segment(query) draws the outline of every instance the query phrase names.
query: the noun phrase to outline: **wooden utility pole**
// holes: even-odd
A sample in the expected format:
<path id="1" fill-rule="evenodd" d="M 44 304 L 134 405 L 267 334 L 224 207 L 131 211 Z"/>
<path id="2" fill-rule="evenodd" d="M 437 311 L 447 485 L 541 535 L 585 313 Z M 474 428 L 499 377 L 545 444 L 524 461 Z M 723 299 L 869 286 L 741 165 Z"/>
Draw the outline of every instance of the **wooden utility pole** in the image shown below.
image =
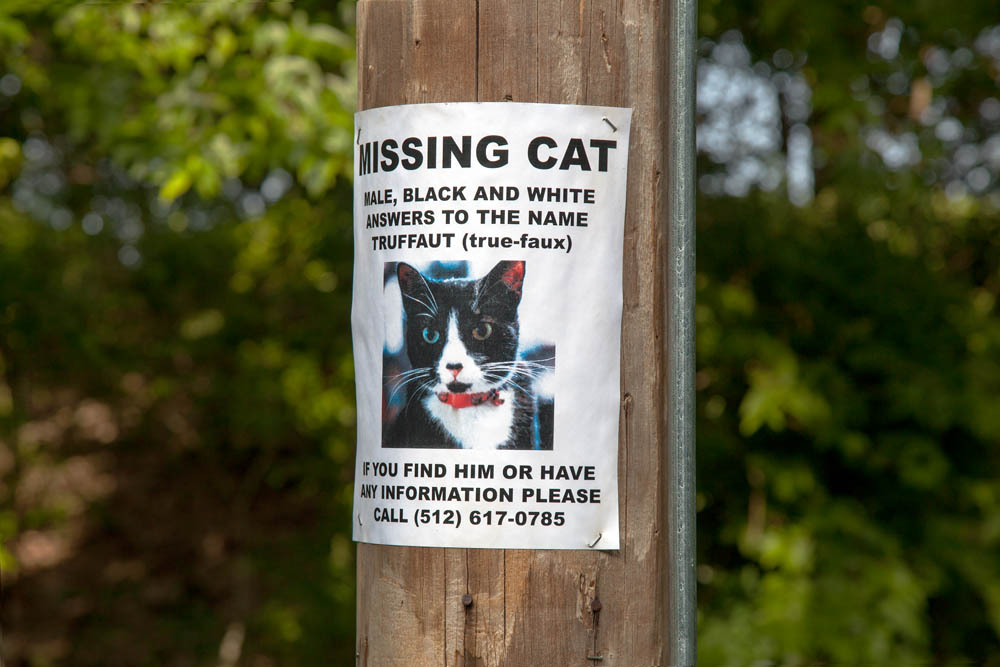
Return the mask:
<path id="1" fill-rule="evenodd" d="M 504 665 L 515 667 L 582 665 L 637 667 L 693 663 L 693 562 L 692 381 L 693 249 L 691 194 L 691 47 L 694 8 L 692 0 L 359 0 L 357 17 L 359 110 L 389 105 L 454 101 L 514 101 L 632 107 L 624 249 L 624 292 L 619 463 L 620 551 L 479 550 L 358 545 L 357 664 L 372 667 Z"/>

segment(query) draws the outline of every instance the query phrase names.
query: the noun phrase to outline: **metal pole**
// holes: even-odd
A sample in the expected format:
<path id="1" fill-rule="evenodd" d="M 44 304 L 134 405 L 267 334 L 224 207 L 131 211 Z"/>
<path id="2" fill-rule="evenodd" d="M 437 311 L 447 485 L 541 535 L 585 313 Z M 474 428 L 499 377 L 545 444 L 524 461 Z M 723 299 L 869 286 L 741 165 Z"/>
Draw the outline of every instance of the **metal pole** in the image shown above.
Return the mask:
<path id="1" fill-rule="evenodd" d="M 695 89 L 697 0 L 675 0 L 669 23 L 670 158 L 669 183 L 669 240 L 667 263 L 668 335 L 667 339 L 669 380 L 668 405 L 668 492 L 669 644 L 671 665 L 696 665 L 696 549 L 695 456 L 695 340 Z"/>

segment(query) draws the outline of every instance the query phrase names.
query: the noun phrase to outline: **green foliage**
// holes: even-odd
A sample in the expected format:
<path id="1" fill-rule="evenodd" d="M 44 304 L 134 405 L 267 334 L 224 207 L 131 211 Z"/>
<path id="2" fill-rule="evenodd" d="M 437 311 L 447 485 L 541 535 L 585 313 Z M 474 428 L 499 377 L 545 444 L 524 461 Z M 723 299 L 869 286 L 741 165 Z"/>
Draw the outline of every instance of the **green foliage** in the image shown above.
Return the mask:
<path id="1" fill-rule="evenodd" d="M 703 195 L 699 200 L 698 310 L 700 655 L 705 664 L 996 664 L 1000 659 L 1000 475 L 997 393 L 1000 385 L 1000 318 L 995 305 L 1000 286 L 1000 202 L 995 184 L 976 190 L 976 180 L 960 169 L 962 146 L 977 146 L 999 129 L 978 111 L 996 91 L 994 64 L 973 42 L 998 18 L 968 21 L 969 16 L 990 14 L 982 2 L 943 22 L 937 9 L 920 3 L 878 8 L 861 4 L 702 3 L 701 26 L 713 35 L 737 27 L 754 60 L 767 61 L 784 48 L 812 89 L 811 137 L 820 161 L 813 200 L 797 208 L 780 193 L 755 192 L 741 199 Z M 872 149 L 877 130 L 900 138 L 910 133 L 920 153 L 903 169 Z M 893 25 L 901 26 L 898 53 L 886 58 L 866 47 L 866 39 Z M 968 64 L 934 73 L 931 58 L 937 48 L 947 56 L 964 48 Z M 949 141 L 936 125 L 951 115 L 966 128 L 961 138 Z M 944 117 L 913 108 L 928 88 L 927 108 L 940 103 Z M 721 166 L 705 158 L 702 173 L 716 173 Z"/>
<path id="2" fill-rule="evenodd" d="M 53 35 L 60 47 L 61 73 L 83 84 L 55 91 L 52 80 L 40 81 L 34 92 L 46 99 L 40 110 L 44 114 L 65 115 L 71 140 L 87 139 L 95 153 L 110 156 L 134 178 L 160 184 L 160 196 L 170 202 L 193 187 L 203 199 L 217 196 L 224 180 L 244 176 L 261 179 L 271 167 L 286 167 L 295 173 L 310 194 L 321 195 L 338 176 L 349 176 L 353 96 L 353 67 L 343 65 L 353 59 L 353 41 L 345 32 L 327 24 L 310 22 L 303 11 L 259 12 L 252 3 L 232 3 L 224 0 L 185 6 L 154 5 L 145 10 L 128 4 L 115 8 L 83 4 L 62 13 L 55 22 Z"/>
<path id="3" fill-rule="evenodd" d="M 997 532 L 987 528 L 1000 520 L 997 433 L 982 429 L 982 419 L 991 419 L 995 386 L 969 382 L 973 367 L 996 364 L 996 339 L 980 358 L 969 353 L 968 341 L 998 327 L 997 315 L 980 311 L 961 294 L 976 290 L 958 277 L 928 270 L 920 259 L 894 256 L 884 245 L 867 242 L 846 210 L 833 228 L 811 226 L 809 209 L 775 216 L 776 202 L 706 202 L 702 238 L 726 239 L 723 244 L 701 244 L 699 307 L 701 422 L 699 432 L 703 618 L 702 651 L 708 663 L 745 664 L 746 656 L 788 664 L 925 662 L 938 652 L 979 661 L 997 654 L 1000 626 L 992 609 L 1000 581 Z M 980 608 L 937 614 L 950 598 L 968 591 L 980 598 Z M 941 623 L 959 646 L 932 646 L 932 629 Z M 732 308 L 733 287 L 757 295 L 751 307 Z M 992 625 L 990 642 L 966 632 Z"/>
<path id="4" fill-rule="evenodd" d="M 350 158 L 353 93 L 352 3 L 310 16 L 286 3 L 211 3 L 6 5 L 0 18 L 0 76 L 14 76 L 0 90 L 0 415 L 0 563 L 4 578 L 4 659 L 16 664 L 130 665 L 201 664 L 347 664 L 353 660 L 354 550 L 349 538 L 354 418 L 349 319 L 352 266 Z"/>

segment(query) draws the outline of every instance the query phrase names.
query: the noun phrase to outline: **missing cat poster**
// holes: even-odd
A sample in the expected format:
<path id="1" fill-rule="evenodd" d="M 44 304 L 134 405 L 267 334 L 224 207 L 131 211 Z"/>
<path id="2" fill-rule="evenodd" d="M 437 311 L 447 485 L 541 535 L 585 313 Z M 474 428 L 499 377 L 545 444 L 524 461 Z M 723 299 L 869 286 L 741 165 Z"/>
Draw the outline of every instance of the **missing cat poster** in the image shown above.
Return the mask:
<path id="1" fill-rule="evenodd" d="M 618 462 L 623 233 L 631 109 L 520 103 L 443 103 L 378 108 L 356 113 L 354 158 L 354 285 L 352 317 L 358 412 L 353 531 L 355 540 L 388 545 L 547 549 L 618 549 Z"/>

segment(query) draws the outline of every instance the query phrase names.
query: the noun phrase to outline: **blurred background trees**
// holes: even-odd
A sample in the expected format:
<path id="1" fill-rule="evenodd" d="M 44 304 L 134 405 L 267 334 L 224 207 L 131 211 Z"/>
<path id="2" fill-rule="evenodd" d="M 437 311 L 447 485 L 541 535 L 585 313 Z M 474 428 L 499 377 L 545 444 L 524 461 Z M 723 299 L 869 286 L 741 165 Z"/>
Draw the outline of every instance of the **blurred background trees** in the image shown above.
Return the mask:
<path id="1" fill-rule="evenodd" d="M 702 656 L 706 664 L 749 664 L 757 660 L 785 664 L 1000 664 L 1000 320 L 997 316 L 1000 248 L 1000 15 L 991 3 L 963 3 L 960 14 L 926 3 L 724 3 L 702 2 L 699 83 L 700 198 L 698 204 L 699 565 Z"/>
<path id="2" fill-rule="evenodd" d="M 0 529 L 2 537 L 4 653 L 11 664 L 141 665 L 240 664 L 351 664 L 353 660 L 353 548 L 349 535 L 354 423 L 349 321 L 352 246 L 350 173 L 354 67 L 351 6 L 210 2 L 147 6 L 60 3 L 44 9 L 31 2 L 0 17 L 0 138 L 3 192 L 0 198 L 0 390 Z"/>
<path id="3" fill-rule="evenodd" d="M 351 230 L 350 149 L 354 92 L 353 4 L 349 2 L 85 4 L 6 1 L 0 7 L 0 485 L 1 655 L 10 665 L 304 665 L 353 663 L 353 552 L 349 534 L 354 422 L 349 333 Z M 993 2 L 971 0 L 949 15 L 933 3 L 702 2 L 700 6 L 698 303 L 700 651 L 704 664 L 1000 663 L 1000 232 L 1000 13 Z"/>

